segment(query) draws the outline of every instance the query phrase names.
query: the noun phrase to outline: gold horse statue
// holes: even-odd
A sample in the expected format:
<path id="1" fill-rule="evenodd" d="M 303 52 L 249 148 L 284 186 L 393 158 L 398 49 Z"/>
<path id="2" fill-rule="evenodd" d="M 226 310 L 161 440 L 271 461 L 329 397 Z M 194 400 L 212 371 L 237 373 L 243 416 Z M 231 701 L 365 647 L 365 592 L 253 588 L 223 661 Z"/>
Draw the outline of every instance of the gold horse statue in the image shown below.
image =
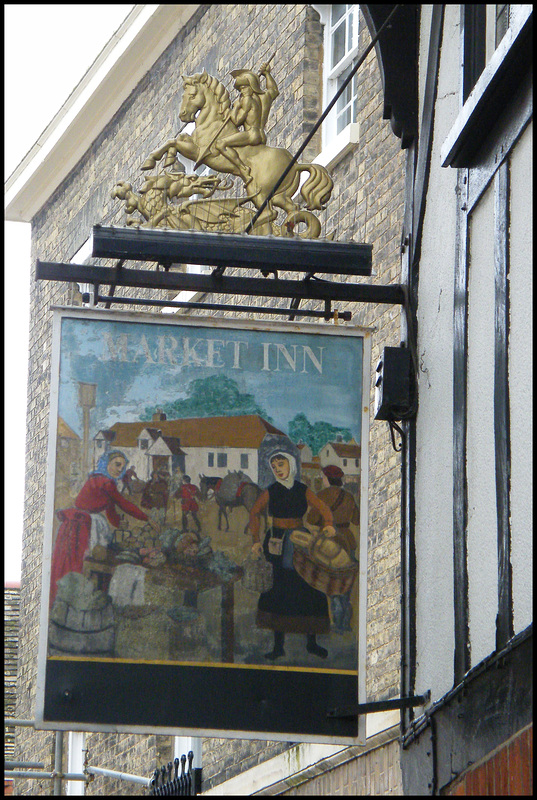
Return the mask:
<path id="1" fill-rule="evenodd" d="M 177 154 L 217 171 L 241 178 L 248 192 L 248 198 L 258 210 L 268 197 L 284 172 L 292 162 L 292 155 L 285 149 L 267 145 L 264 129 L 272 101 L 278 93 L 267 63 L 259 72 L 265 76 L 267 88 L 262 91 L 257 74 L 247 70 L 235 70 L 232 74 L 235 78 L 235 86 L 242 94 L 232 108 L 229 92 L 219 80 L 205 72 L 183 77 L 184 89 L 179 116 L 183 123 L 195 123 L 191 134 L 181 133 L 150 154 L 141 169 L 150 170 L 166 155 L 164 168 L 173 166 Z M 323 209 L 330 198 L 333 188 L 333 181 L 325 168 L 319 165 L 295 163 L 261 215 L 258 222 L 266 221 L 275 234 L 288 235 L 298 223 L 306 223 L 306 229 L 298 234 L 305 238 L 317 238 L 321 231 L 321 224 L 312 211 Z M 274 207 L 282 209 L 288 214 L 278 231 L 271 223 L 275 216 Z M 306 171 L 310 175 L 299 190 L 306 209 L 300 207 L 293 198 L 300 186 L 301 174 Z"/>

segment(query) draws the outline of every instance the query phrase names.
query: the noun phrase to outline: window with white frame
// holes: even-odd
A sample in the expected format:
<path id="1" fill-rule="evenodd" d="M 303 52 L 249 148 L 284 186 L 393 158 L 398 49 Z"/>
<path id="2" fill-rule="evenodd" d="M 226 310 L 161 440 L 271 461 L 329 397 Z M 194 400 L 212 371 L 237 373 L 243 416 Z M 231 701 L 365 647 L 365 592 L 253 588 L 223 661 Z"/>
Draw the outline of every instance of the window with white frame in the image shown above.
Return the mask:
<path id="1" fill-rule="evenodd" d="M 350 73 L 358 57 L 359 25 L 359 6 L 355 4 L 313 4 L 319 14 L 324 28 L 323 95 L 323 110 L 327 107 Z M 334 165 L 358 141 L 359 129 L 357 116 L 358 94 L 358 77 L 354 76 L 323 124 L 322 137 L 322 153 L 315 161 L 326 166 Z"/>

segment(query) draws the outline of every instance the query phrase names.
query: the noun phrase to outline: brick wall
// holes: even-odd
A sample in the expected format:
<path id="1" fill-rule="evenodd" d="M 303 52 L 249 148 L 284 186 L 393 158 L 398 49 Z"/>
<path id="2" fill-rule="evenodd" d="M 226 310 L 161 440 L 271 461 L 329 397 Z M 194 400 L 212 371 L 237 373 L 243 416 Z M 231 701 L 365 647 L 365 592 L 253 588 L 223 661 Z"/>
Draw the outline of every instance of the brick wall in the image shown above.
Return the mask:
<path id="1" fill-rule="evenodd" d="M 392 734 L 390 740 L 364 753 L 357 755 L 353 752 L 354 748 L 349 748 L 346 753 L 334 758 L 334 768 L 323 769 L 321 774 L 317 775 L 295 787 L 277 793 L 286 796 L 389 796 L 402 795 L 402 786 L 400 762 L 400 749 L 396 733 Z"/>
<path id="2" fill-rule="evenodd" d="M 228 82 L 230 70 L 238 66 L 257 66 L 276 52 L 271 68 L 280 90 L 269 119 L 268 140 L 295 152 L 323 110 L 319 62 L 322 51 L 322 32 L 317 13 L 308 5 L 213 4 L 202 6 L 131 95 L 32 223 L 32 260 L 68 261 L 88 237 L 94 224 L 125 224 L 121 203 L 109 196 L 117 180 L 130 180 L 138 189 L 142 181 L 140 167 L 150 151 L 176 133 L 180 126 L 178 115 L 182 86 L 181 76 L 204 70 Z M 321 217 L 325 233 L 335 232 L 335 239 L 373 243 L 374 283 L 398 282 L 399 246 L 402 220 L 404 156 L 388 122 L 382 119 L 381 79 L 373 52 L 360 72 L 360 142 L 331 173 L 335 184 L 333 198 Z M 33 718 L 34 713 L 41 574 L 41 561 L 50 381 L 51 305 L 72 303 L 75 295 L 71 286 L 52 282 L 32 282 L 25 520 L 22 570 L 20 668 L 18 716 Z M 399 692 L 399 456 L 392 450 L 387 424 L 371 422 L 370 494 L 367 699 L 395 697 Z M 167 762 L 172 754 L 170 737 L 91 734 L 86 738 L 93 765 L 150 776 L 155 766 Z M 203 757 L 206 786 L 215 785 L 240 770 L 285 750 L 287 743 L 205 739 Z M 353 313 L 353 324 L 373 327 L 372 360 L 374 366 L 384 346 L 399 344 L 400 317 L 397 306 L 347 306 Z M 52 735 L 23 729 L 17 733 L 19 749 L 25 760 L 37 761 L 52 758 Z M 141 794 L 141 787 L 98 777 L 88 788 L 87 794 Z M 321 147 L 318 133 L 300 161 L 312 160 Z M 47 787 L 21 782 L 19 792 L 48 793 Z M 365 26 L 361 24 L 361 50 L 369 39 Z M 240 303 L 262 305 L 252 298 L 237 298 Z M 114 262 L 102 259 L 95 263 L 111 266 Z M 322 304 L 306 303 L 305 308 L 320 308 Z M 225 298 L 207 297 L 217 303 Z"/>
<path id="3" fill-rule="evenodd" d="M 460 796 L 533 796 L 533 726 L 531 725 L 515 735 L 503 745 L 488 755 L 478 763 L 471 766 L 465 773 L 443 790 L 441 794 Z"/>
<path id="4" fill-rule="evenodd" d="M 4 596 L 4 709 L 5 717 L 15 717 L 18 649 L 20 606 L 20 584 L 14 583 L 5 583 Z M 6 727 L 4 737 L 5 758 L 12 761 L 15 755 L 14 746 L 14 728 Z"/>

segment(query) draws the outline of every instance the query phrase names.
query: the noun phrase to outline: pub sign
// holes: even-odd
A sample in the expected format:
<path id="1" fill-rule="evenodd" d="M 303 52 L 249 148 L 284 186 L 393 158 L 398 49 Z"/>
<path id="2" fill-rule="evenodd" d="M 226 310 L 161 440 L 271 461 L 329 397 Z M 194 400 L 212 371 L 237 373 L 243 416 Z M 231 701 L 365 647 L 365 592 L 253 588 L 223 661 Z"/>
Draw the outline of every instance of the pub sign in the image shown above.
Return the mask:
<path id="1" fill-rule="evenodd" d="M 39 669 L 37 726 L 46 729 L 117 731 L 353 744 L 363 740 L 363 721 L 332 713 L 365 700 L 365 646 L 369 335 L 365 329 L 324 324 L 242 322 L 231 319 L 54 308 L 52 384 Z"/>

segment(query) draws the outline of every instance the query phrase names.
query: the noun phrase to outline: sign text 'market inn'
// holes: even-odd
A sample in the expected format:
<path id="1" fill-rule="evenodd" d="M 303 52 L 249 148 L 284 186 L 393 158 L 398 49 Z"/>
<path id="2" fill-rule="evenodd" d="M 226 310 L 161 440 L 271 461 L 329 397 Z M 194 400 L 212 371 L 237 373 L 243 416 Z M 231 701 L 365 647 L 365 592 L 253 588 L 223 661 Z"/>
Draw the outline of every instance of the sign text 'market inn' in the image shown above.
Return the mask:
<path id="1" fill-rule="evenodd" d="M 130 363 L 143 363 L 159 365 L 175 365 L 179 367 L 198 367 L 222 369 L 245 369 L 274 372 L 285 370 L 303 373 L 314 372 L 323 373 L 323 346 L 313 347 L 298 344 L 286 345 L 275 342 L 262 342 L 255 344 L 242 340 L 215 338 L 177 337 L 169 334 L 156 336 L 156 343 L 149 343 L 145 334 L 135 336 L 123 333 L 114 338 L 109 332 L 104 332 L 105 348 L 102 359 Z"/>

